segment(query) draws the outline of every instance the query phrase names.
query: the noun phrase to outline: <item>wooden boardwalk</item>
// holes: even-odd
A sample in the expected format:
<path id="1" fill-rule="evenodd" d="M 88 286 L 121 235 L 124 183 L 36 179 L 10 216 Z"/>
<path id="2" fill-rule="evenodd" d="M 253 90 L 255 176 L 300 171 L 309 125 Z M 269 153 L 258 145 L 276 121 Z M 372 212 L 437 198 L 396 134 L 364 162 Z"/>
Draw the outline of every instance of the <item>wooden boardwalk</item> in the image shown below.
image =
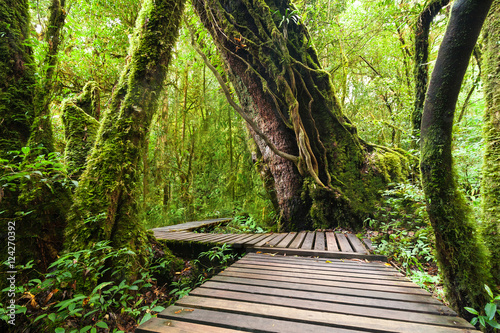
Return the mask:
<path id="1" fill-rule="evenodd" d="M 361 240 L 353 234 L 346 233 L 318 231 L 308 231 L 284 233 L 248 234 L 226 234 L 198 233 L 186 231 L 178 232 L 167 231 L 162 228 L 153 229 L 156 238 L 172 242 L 186 241 L 187 242 L 196 242 L 218 244 L 229 244 L 236 248 L 244 248 L 249 251 L 259 251 L 263 252 L 270 251 L 274 253 L 285 253 L 289 255 L 295 255 L 318 256 L 328 258 L 352 258 L 376 260 L 386 260 L 385 256 L 377 256 L 370 254 L 371 248 L 371 243 L 367 240 Z"/>
<path id="2" fill-rule="evenodd" d="M 211 279 L 182 299 L 139 327 L 137 333 L 201 332 L 205 333 L 248 332 L 280 332 L 295 333 L 312 332 L 316 333 L 329 332 L 409 332 L 414 333 L 471 332 L 475 329 L 465 320 L 457 317 L 455 313 L 402 275 L 388 264 L 357 259 L 334 259 L 312 258 L 250 253 L 224 271 Z"/>
<path id="3" fill-rule="evenodd" d="M 231 218 L 217 218 L 219 219 L 214 219 L 199 221 L 193 221 L 180 224 L 173 225 L 152 229 L 153 231 L 170 232 L 189 231 L 197 229 L 204 227 L 212 226 L 229 222 L 233 219 Z"/>

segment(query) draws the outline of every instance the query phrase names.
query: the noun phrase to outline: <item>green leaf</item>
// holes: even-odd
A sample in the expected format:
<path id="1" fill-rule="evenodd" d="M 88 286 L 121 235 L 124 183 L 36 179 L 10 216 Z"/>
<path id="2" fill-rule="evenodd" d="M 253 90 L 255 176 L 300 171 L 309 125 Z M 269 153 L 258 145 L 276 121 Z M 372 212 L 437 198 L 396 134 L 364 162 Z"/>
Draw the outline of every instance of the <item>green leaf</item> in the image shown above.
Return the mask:
<path id="1" fill-rule="evenodd" d="M 474 317 L 470 322 L 471 324 L 475 326 L 476 325 L 478 321 L 478 317 Z"/>
<path id="2" fill-rule="evenodd" d="M 492 320 L 495 316 L 495 314 L 497 310 L 497 305 L 494 303 L 487 303 L 485 307 L 485 312 L 488 320 Z"/>
<path id="3" fill-rule="evenodd" d="M 28 147 L 22 147 L 21 149 L 22 153 L 26 155 L 30 152 L 30 148 Z"/>
<path id="4" fill-rule="evenodd" d="M 92 294 L 96 293 L 99 290 L 103 288 L 108 285 L 113 284 L 113 282 L 104 282 L 100 284 L 93 289 Z"/>
<path id="5" fill-rule="evenodd" d="M 51 313 L 48 315 L 48 319 L 52 321 L 53 323 L 54 321 L 55 323 L 56 315 L 55 313 Z"/>
<path id="6" fill-rule="evenodd" d="M 150 311 L 160 312 L 164 310 L 165 310 L 165 308 L 161 306 L 157 306 L 155 307 Z"/>
<path id="7" fill-rule="evenodd" d="M 47 316 L 47 314 L 43 314 L 41 315 L 40 315 L 34 319 L 36 320 L 33 321 L 33 323 L 39 320 L 40 319 L 41 319 Z"/>
<path id="8" fill-rule="evenodd" d="M 81 329 L 80 329 L 79 333 L 83 333 L 89 331 L 92 327 L 93 326 L 89 325 L 87 326 L 86 326 Z"/>
<path id="9" fill-rule="evenodd" d="M 478 311 L 475 310 L 475 309 L 468 307 L 464 307 L 464 309 L 470 313 L 477 315 L 479 315 Z"/>
<path id="10" fill-rule="evenodd" d="M 99 322 L 97 322 L 96 325 L 97 326 L 101 328 L 109 329 L 108 325 L 106 325 L 108 324 L 102 321 Z"/>
<path id="11" fill-rule="evenodd" d="M 146 313 L 139 323 L 139 325 L 141 325 L 153 317 L 152 316 L 150 313 Z"/>
<path id="12" fill-rule="evenodd" d="M 59 327 L 55 329 L 55 333 L 64 333 L 65 331 L 65 329 L 61 327 Z"/>
<path id="13" fill-rule="evenodd" d="M 499 329 L 500 329 L 500 325 L 497 321 L 493 320 L 486 320 L 487 323 L 494 328 Z"/>
<path id="14" fill-rule="evenodd" d="M 490 286 L 484 285 L 484 287 L 490 297 L 491 298 L 493 299 L 494 298 L 493 293 L 489 287 Z"/>
<path id="15" fill-rule="evenodd" d="M 482 326 L 486 326 L 485 320 L 485 316 L 479 316 L 478 318 L 481 325 Z"/>

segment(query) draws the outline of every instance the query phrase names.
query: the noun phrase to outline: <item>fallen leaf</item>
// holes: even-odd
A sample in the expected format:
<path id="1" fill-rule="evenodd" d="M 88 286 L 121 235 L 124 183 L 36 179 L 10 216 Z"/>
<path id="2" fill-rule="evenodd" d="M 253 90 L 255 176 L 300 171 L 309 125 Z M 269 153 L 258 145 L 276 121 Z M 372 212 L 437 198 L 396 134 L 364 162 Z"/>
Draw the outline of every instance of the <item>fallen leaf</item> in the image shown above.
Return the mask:
<path id="1" fill-rule="evenodd" d="M 326 260 L 326 263 L 332 263 L 332 261 L 328 260 Z"/>
<path id="2" fill-rule="evenodd" d="M 182 312 L 182 310 L 179 310 L 174 312 L 176 314 L 178 314 Z"/>
<path id="3" fill-rule="evenodd" d="M 188 312 L 192 312 L 195 310 L 193 309 L 183 309 L 184 311 Z"/>
<path id="4" fill-rule="evenodd" d="M 389 266 L 390 268 L 391 264 L 387 263 L 383 264 L 386 266 Z"/>
<path id="5" fill-rule="evenodd" d="M 262 252 L 261 251 L 257 251 L 256 254 L 261 254 Z"/>

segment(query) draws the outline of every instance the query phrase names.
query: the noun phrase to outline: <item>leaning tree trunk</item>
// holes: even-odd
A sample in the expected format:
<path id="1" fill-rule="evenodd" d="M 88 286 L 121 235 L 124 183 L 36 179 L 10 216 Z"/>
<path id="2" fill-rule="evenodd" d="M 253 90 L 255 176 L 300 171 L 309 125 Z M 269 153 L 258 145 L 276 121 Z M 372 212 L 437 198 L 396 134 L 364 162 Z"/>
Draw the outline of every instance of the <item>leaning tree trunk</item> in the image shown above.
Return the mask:
<path id="1" fill-rule="evenodd" d="M 312 226 L 323 227 L 342 225 L 359 226 L 363 220 L 373 209 L 378 191 L 388 180 L 400 181 L 404 178 L 400 163 L 404 159 L 400 153 L 387 149 L 378 149 L 363 142 L 356 133 L 356 129 L 343 114 L 327 72 L 322 69 L 308 32 L 290 2 L 277 0 L 259 1 L 199 0 L 193 2 L 196 11 L 205 26 L 210 32 L 229 70 L 230 79 L 238 95 L 241 107 L 233 105 L 250 125 L 253 136 L 273 177 L 284 228 L 301 229 Z"/>
<path id="2" fill-rule="evenodd" d="M 66 247 L 71 250 L 84 248 L 99 240 L 110 240 L 115 248 L 126 247 L 144 255 L 143 246 L 146 234 L 138 216 L 138 191 L 140 190 L 141 160 L 152 118 L 156 110 L 158 97 L 162 89 L 171 54 L 177 35 L 184 4 L 184 0 L 145 0 L 138 18 L 128 57 L 130 61 L 125 68 L 113 95 L 110 107 L 104 114 L 96 143 L 88 159 L 86 168 L 81 177 L 69 215 L 67 232 Z"/>
<path id="3" fill-rule="evenodd" d="M 435 234 L 438 263 L 443 277 L 447 298 L 455 311 L 463 316 L 469 316 L 463 307 L 470 306 L 480 309 L 485 303 L 483 286 L 488 280 L 484 247 L 478 241 L 475 227 L 471 219 L 470 212 L 463 195 L 457 188 L 452 162 L 452 130 L 456 103 L 471 54 L 492 0 L 479 1 L 473 0 L 458 0 L 454 4 L 448 26 L 440 48 L 429 86 L 425 103 L 421 131 L 421 164 L 422 180 L 427 203 L 427 209 Z"/>
<path id="4" fill-rule="evenodd" d="M 486 108 L 484 118 L 484 134 L 485 146 L 481 188 L 482 202 L 483 227 L 482 229 L 483 237 L 491 254 L 491 260 L 492 266 L 491 271 L 497 285 L 500 285 L 500 162 L 500 50 L 500 45 L 498 42 L 500 39 L 500 2 L 497 0 L 493 2 L 485 27 L 484 78 L 484 87 L 486 103 Z"/>
<path id="5" fill-rule="evenodd" d="M 443 7 L 448 5 L 451 0 L 431 0 L 418 16 L 415 26 L 415 43 L 414 41 L 415 49 L 414 73 L 415 83 L 415 99 L 411 117 L 412 127 L 412 132 L 415 142 L 415 149 L 416 147 L 416 143 L 420 135 L 421 122 L 426 92 L 427 90 L 429 65 L 428 61 L 429 51 L 429 37 L 430 27 L 433 20 Z"/>

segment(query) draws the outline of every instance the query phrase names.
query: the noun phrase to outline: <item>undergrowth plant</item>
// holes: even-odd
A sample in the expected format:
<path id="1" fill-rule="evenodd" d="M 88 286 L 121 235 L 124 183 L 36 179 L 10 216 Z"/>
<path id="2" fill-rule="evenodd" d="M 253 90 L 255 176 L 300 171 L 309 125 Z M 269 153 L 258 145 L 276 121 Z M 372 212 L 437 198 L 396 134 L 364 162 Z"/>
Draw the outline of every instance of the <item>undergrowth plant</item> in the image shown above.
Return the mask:
<path id="1" fill-rule="evenodd" d="M 496 329 L 500 329 L 500 322 L 499 324 L 500 316 L 500 295 L 494 295 L 491 289 L 487 285 L 483 285 L 490 299 L 489 303 L 486 304 L 484 308 L 484 315 L 482 315 L 476 310 L 474 308 L 466 307 L 465 308 L 468 312 L 476 316 L 471 320 L 471 324 L 475 325 L 478 323 L 485 328 L 491 327 Z"/>
<path id="2" fill-rule="evenodd" d="M 383 202 L 378 208 L 373 217 L 365 221 L 366 226 L 374 230 L 377 235 L 373 239 L 377 254 L 385 255 L 415 282 L 431 292 L 437 292 L 438 296 L 442 296 L 442 291 L 434 288 L 440 281 L 439 276 L 434 275 L 437 271 L 434 254 L 434 235 L 425 208 L 424 194 L 419 186 L 411 184 L 395 184 L 392 188 L 383 192 Z M 433 274 L 429 274 L 430 269 Z"/>
<path id="3" fill-rule="evenodd" d="M 21 295 L 16 301 L 16 312 L 25 316 L 15 319 L 23 322 L 18 326 L 41 332 L 74 333 L 97 332 L 98 328 L 107 329 L 111 332 L 124 332 L 129 329 L 130 321 L 140 324 L 150 319 L 154 313 L 161 311 L 165 308 L 159 304 L 168 300 L 165 294 L 163 298 L 152 294 L 151 289 L 161 294 L 161 289 L 157 287 L 154 275 L 169 270 L 172 263 L 168 257 L 154 260 L 146 267 L 142 267 L 137 270 L 138 274 L 134 282 L 121 277 L 128 276 L 125 272 L 130 272 L 129 261 L 135 253 L 127 249 L 114 249 L 105 241 L 94 244 L 91 248 L 65 254 L 50 265 L 48 273 L 44 274 L 42 279 L 33 279 L 26 283 L 16 287 L 16 295 Z M 0 304 L 0 320 L 8 321 L 7 311 L 3 304 Z M 19 272 L 26 273 L 32 266 L 17 267 Z M 114 264 L 112 269 L 108 264 L 111 259 Z"/>

